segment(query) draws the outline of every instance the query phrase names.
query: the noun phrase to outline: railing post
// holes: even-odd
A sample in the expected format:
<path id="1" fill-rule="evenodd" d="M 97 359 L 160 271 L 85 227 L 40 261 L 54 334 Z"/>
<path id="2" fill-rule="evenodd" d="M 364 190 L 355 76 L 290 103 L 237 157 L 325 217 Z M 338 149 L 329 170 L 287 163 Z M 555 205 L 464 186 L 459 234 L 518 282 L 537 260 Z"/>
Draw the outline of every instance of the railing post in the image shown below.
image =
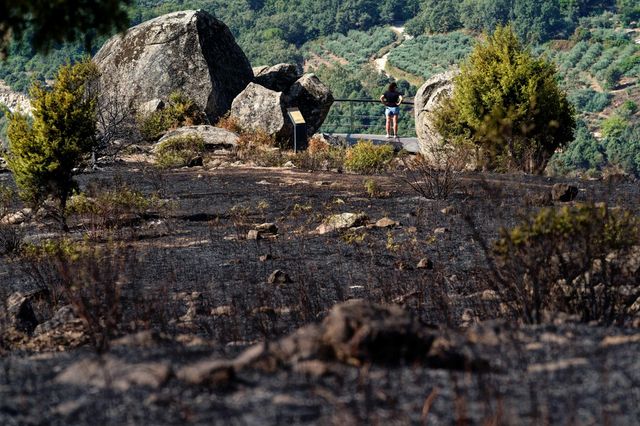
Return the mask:
<path id="1" fill-rule="evenodd" d="M 349 102 L 349 133 L 353 133 L 353 103 L 351 102 Z"/>

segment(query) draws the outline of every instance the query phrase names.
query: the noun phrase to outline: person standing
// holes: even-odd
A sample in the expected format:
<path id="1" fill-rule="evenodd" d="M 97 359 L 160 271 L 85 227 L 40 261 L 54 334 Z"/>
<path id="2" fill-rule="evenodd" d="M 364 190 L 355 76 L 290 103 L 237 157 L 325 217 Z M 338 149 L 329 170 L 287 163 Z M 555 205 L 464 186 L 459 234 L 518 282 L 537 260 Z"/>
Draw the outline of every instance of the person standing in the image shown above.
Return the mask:
<path id="1" fill-rule="evenodd" d="M 397 90 L 397 84 L 393 82 L 389 84 L 388 88 L 380 98 L 380 100 L 385 106 L 386 128 L 386 138 L 391 138 L 390 131 L 393 127 L 393 137 L 398 138 L 398 121 L 400 109 L 399 106 L 403 99 L 402 95 Z"/>

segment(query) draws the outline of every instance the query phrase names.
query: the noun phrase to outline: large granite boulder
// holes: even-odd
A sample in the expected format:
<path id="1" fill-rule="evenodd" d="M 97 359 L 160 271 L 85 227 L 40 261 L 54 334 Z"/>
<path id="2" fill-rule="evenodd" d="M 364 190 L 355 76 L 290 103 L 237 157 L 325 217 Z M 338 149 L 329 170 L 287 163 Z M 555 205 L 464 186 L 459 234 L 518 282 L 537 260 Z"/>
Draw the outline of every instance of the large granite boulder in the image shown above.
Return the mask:
<path id="1" fill-rule="evenodd" d="M 243 129 L 254 130 L 260 130 L 274 136 L 279 139 L 285 138 L 287 134 L 286 123 L 286 103 L 283 98 L 283 93 L 274 91 L 255 83 L 251 83 L 233 101 L 231 109 L 231 117 L 236 120 Z"/>
<path id="2" fill-rule="evenodd" d="M 425 156 L 430 157 L 434 148 L 440 141 L 441 137 L 435 128 L 433 120 L 434 118 L 434 113 L 439 107 L 442 100 L 452 95 L 454 86 L 453 80 L 460 72 L 456 70 L 438 74 L 432 77 L 419 88 L 414 100 L 415 121 L 416 129 L 420 150 Z"/>
<path id="3" fill-rule="evenodd" d="M 249 62 L 226 25 L 206 12 L 199 10 L 177 12 L 159 17 L 129 29 L 124 35 L 116 35 L 101 48 L 94 59 L 102 75 L 101 85 L 105 98 L 119 97 L 120 101 L 136 107 L 154 100 L 166 100 L 172 92 L 180 91 L 195 102 L 213 122 L 228 111 L 234 98 L 242 91 L 253 78 L 253 72 Z"/>
<path id="4" fill-rule="evenodd" d="M 306 74 L 293 81 L 294 65 L 281 64 L 274 67 L 264 69 L 260 71 L 258 77 L 262 76 L 265 78 L 256 78 L 256 82 L 248 85 L 245 90 L 234 99 L 231 109 L 231 117 L 236 120 L 240 126 L 246 129 L 261 130 L 273 136 L 278 140 L 285 143 L 290 143 L 293 139 L 293 128 L 287 115 L 287 108 L 297 107 L 305 119 L 307 126 L 307 136 L 312 136 L 323 123 L 330 109 L 334 99 L 330 89 L 325 85 L 313 74 Z M 262 86 L 258 81 L 268 85 L 269 87 Z"/>
<path id="5" fill-rule="evenodd" d="M 281 63 L 270 67 L 259 67 L 253 69 L 255 75 L 254 82 L 270 90 L 284 92 L 288 90 L 301 76 L 296 65 L 292 64 Z"/>

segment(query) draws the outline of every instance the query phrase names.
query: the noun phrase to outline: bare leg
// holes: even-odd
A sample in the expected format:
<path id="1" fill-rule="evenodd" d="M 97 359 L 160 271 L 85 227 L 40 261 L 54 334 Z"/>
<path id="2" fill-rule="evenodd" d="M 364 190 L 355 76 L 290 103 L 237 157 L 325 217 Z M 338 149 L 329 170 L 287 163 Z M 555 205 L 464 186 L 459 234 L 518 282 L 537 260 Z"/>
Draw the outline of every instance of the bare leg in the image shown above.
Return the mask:
<path id="1" fill-rule="evenodd" d="M 391 123 L 391 119 L 390 119 L 389 115 L 386 115 L 386 133 L 388 137 L 390 134 Z"/>
<path id="2" fill-rule="evenodd" d="M 394 136 L 397 136 L 398 134 L 398 116 L 396 115 L 394 115 L 393 118 Z"/>

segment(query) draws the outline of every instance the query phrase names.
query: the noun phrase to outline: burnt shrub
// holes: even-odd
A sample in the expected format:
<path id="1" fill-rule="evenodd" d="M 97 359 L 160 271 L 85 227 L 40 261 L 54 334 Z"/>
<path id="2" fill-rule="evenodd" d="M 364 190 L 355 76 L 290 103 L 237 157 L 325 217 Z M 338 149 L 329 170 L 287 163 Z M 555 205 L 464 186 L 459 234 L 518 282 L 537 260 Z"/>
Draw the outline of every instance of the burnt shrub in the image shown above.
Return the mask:
<path id="1" fill-rule="evenodd" d="M 67 207 L 69 216 L 76 220 L 93 236 L 98 236 L 101 231 L 118 229 L 130 224 L 133 225 L 139 222 L 151 209 L 159 209 L 161 205 L 157 195 L 148 196 L 134 189 L 127 184 L 120 183 L 111 187 L 101 187 L 97 184 L 90 185 L 85 192 L 73 196 Z"/>
<path id="2" fill-rule="evenodd" d="M 43 292 L 48 295 L 50 305 L 55 308 L 64 304 L 70 304 L 76 316 L 82 320 L 87 334 L 96 352 L 105 352 L 109 346 L 109 340 L 121 332 L 123 313 L 122 288 L 127 284 L 131 269 L 136 263 L 136 258 L 131 249 L 114 243 L 100 245 L 74 241 L 64 238 L 43 241 L 37 244 L 26 245 L 22 253 L 21 263 L 26 273 Z"/>
<path id="3" fill-rule="evenodd" d="M 640 295 L 640 220 L 631 212 L 618 209 L 612 209 L 603 204 L 580 204 L 560 209 L 546 208 L 527 218 L 520 225 L 509 230 L 503 229 L 491 252 L 496 281 L 505 300 L 526 322 L 541 323 L 546 313 L 555 314 L 559 312 L 577 316 L 584 322 L 596 321 L 607 324 L 624 324 L 634 312 L 634 304 Z"/>
<path id="4" fill-rule="evenodd" d="M 402 159 L 405 169 L 402 180 L 410 186 L 413 191 L 428 199 L 446 199 L 456 190 L 460 187 L 459 173 L 465 168 L 470 157 L 467 150 L 445 144 L 431 147 L 427 156 L 419 155 L 412 157 L 406 157 Z"/>

